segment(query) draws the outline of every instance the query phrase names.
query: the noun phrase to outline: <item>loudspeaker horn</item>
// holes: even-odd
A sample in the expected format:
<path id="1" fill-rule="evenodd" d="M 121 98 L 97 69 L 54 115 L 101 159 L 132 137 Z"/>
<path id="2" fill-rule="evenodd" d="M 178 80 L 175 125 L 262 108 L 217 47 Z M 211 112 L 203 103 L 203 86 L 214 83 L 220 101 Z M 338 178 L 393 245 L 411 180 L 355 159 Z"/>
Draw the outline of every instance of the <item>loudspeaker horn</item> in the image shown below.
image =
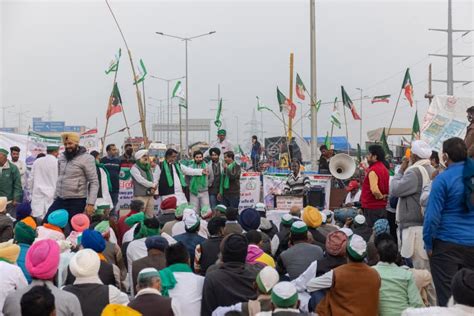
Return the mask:
<path id="1" fill-rule="evenodd" d="M 344 153 L 340 153 L 331 158 L 329 164 L 329 168 L 330 172 L 335 178 L 343 180 L 347 179 L 353 176 L 356 170 L 356 165 L 354 159 L 350 156 Z"/>

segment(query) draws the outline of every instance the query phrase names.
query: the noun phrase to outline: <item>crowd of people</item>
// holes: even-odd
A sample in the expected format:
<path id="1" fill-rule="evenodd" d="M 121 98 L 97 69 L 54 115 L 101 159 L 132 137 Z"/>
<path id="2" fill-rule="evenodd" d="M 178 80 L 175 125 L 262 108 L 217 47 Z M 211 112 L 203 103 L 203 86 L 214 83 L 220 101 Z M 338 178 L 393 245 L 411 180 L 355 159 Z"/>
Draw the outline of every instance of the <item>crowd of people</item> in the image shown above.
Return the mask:
<path id="1" fill-rule="evenodd" d="M 264 203 L 239 210 L 241 171 L 221 129 L 218 142 L 205 153 L 196 151 L 191 162 L 182 163 L 174 149 L 167 149 L 163 162 L 153 161 L 145 148 L 135 151 L 126 143 L 122 157 L 116 145 L 109 144 L 103 157 L 97 152 L 88 153 L 79 143 L 79 134 L 63 133 L 64 152 L 60 153 L 58 147 L 48 146 L 47 154 L 34 162 L 29 177 L 25 177 L 19 159 L 20 148 L 0 149 L 0 315 L 257 315 L 474 315 L 474 216 L 472 197 L 473 165 L 464 140 L 452 137 L 443 143 L 442 162 L 445 168 L 431 166 L 432 150 L 424 141 L 412 141 L 411 156 L 392 174 L 381 145 L 371 145 L 368 150 L 366 175 L 361 185 L 355 180 L 350 182 L 344 206 L 355 211 L 351 216 L 341 216 L 340 211 L 320 210 L 312 206 L 270 213 Z M 129 168 L 133 183 L 133 198 L 127 211 L 118 207 L 119 175 L 122 168 Z M 310 183 L 301 175 L 299 162 L 294 161 L 286 188 L 289 192 L 306 191 Z M 261 146 L 255 145 L 254 160 Z M 31 193 L 27 198 L 23 193 L 24 188 Z"/>

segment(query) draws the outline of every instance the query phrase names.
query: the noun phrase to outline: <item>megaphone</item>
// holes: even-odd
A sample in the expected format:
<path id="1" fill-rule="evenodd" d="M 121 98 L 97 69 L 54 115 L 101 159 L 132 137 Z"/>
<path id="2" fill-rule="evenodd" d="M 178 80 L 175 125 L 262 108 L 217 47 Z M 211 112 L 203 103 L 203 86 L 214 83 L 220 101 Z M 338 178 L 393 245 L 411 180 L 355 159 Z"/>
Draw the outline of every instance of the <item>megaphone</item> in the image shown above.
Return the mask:
<path id="1" fill-rule="evenodd" d="M 344 180 L 352 177 L 356 170 L 356 165 L 354 159 L 350 156 L 344 153 L 340 153 L 331 158 L 329 164 L 329 168 L 331 175 L 338 179 Z"/>

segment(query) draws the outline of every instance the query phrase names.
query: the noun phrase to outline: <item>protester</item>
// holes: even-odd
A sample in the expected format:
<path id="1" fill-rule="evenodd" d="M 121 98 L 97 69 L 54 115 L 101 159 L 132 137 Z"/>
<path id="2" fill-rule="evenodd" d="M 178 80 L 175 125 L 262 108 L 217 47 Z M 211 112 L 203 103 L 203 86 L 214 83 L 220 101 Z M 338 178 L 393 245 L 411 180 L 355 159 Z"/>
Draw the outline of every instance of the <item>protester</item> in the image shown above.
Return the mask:
<path id="1" fill-rule="evenodd" d="M 195 212 L 185 212 L 183 217 L 183 221 L 185 228 L 185 233 L 174 236 L 172 237 L 177 241 L 183 243 L 187 249 L 189 254 L 190 262 L 192 263 L 192 267 L 194 268 L 195 252 L 196 247 L 202 244 L 206 239 L 198 234 L 201 224 L 201 222 L 197 216 Z"/>
<path id="2" fill-rule="evenodd" d="M 196 176 L 207 175 L 207 169 L 202 169 L 198 168 L 194 169 L 183 165 L 176 161 L 179 153 L 170 147 L 165 153 L 165 160 L 155 167 L 154 176 L 158 184 L 158 192 L 162 199 L 165 199 L 169 196 L 174 195 L 177 199 L 177 204 L 188 203 L 183 188 L 187 186 L 184 176 Z"/>
<path id="3" fill-rule="evenodd" d="M 352 229 L 353 233 L 358 235 L 362 237 L 366 242 L 368 242 L 371 236 L 373 231 L 371 227 L 368 226 L 365 216 L 360 214 L 355 216 L 350 228 Z"/>
<path id="4" fill-rule="evenodd" d="M 464 140 L 467 150 L 470 150 L 471 147 L 474 143 L 474 106 L 470 106 L 466 111 L 467 115 L 467 119 L 469 123 L 468 128 L 467 126 L 466 134 Z"/>
<path id="5" fill-rule="evenodd" d="M 177 200 L 175 196 L 172 196 L 162 200 L 160 206 L 161 213 L 158 216 L 158 220 L 160 224 L 160 229 L 162 229 L 165 224 L 174 220 L 175 218 L 175 212 L 177 205 Z"/>
<path id="6" fill-rule="evenodd" d="M 317 306 L 316 311 L 318 315 L 378 315 L 380 280 L 378 273 L 363 262 L 366 255 L 367 247 L 366 243 L 362 237 L 353 234 L 347 243 L 346 250 L 348 263 L 340 266 L 319 277 L 311 279 L 307 284 L 307 290 L 310 292 L 327 289 L 327 293 Z"/>
<path id="7" fill-rule="evenodd" d="M 63 209 L 59 209 L 52 212 L 47 216 L 47 222 L 37 228 L 38 239 L 46 239 L 61 240 L 65 240 L 64 229 L 68 223 L 69 218 L 69 214 L 67 210 Z"/>
<path id="8" fill-rule="evenodd" d="M 290 235 L 290 230 L 292 225 L 295 220 L 290 214 L 284 214 L 281 218 L 280 224 L 280 228 L 277 234 L 272 238 L 271 243 L 272 253 L 277 259 L 282 252 L 288 249 L 289 245 Z"/>
<path id="9" fill-rule="evenodd" d="M 49 208 L 45 218 L 52 212 L 58 209 L 65 209 L 69 214 L 69 218 L 72 218 L 75 214 L 85 212 L 90 216 L 93 212 L 97 197 L 99 185 L 94 159 L 87 151 L 84 147 L 79 145 L 80 135 L 76 133 L 63 133 L 61 135 L 65 150 L 60 156 L 58 160 L 58 178 L 56 186 L 55 199 Z"/>
<path id="10" fill-rule="evenodd" d="M 271 312 L 273 308 L 270 295 L 274 286 L 278 283 L 279 279 L 278 272 L 274 268 L 267 266 L 262 269 L 258 274 L 254 283 L 254 287 L 257 294 L 257 299 L 238 303 L 231 306 L 219 307 L 211 314 L 214 316 L 224 316 L 231 312 L 236 312 L 241 313 L 238 315 L 250 316 L 261 315 L 260 312 Z"/>
<path id="11" fill-rule="evenodd" d="M 109 304 L 118 304 L 127 305 L 129 302 L 128 296 L 113 285 L 104 285 L 99 277 L 100 259 L 96 252 L 90 249 L 81 249 L 71 260 L 69 266 L 71 273 L 75 276 L 74 284 L 65 286 L 63 290 L 74 294 L 79 300 L 83 315 L 100 316 L 104 308 Z"/>
<path id="12" fill-rule="evenodd" d="M 184 213 L 184 209 L 192 207 L 186 203 L 183 203 L 176 208 L 174 214 L 174 220 L 170 221 L 166 223 L 165 224 L 162 229 L 162 232 L 167 234 L 171 236 L 173 233 L 173 229 L 174 225 L 182 221 L 182 220 Z"/>
<path id="13" fill-rule="evenodd" d="M 18 168 L 20 175 L 21 180 L 22 188 L 25 187 L 26 183 L 26 174 L 27 168 L 25 162 L 22 160 L 20 160 L 20 148 L 17 146 L 12 146 L 14 147 L 10 147 L 10 150 L 11 162 Z"/>
<path id="14" fill-rule="evenodd" d="M 330 233 L 329 233 L 326 239 L 324 257 L 317 261 L 316 277 L 320 276 L 343 264 L 347 263 L 346 254 L 346 249 L 348 237 L 341 231 L 335 231 Z"/>
<path id="15" fill-rule="evenodd" d="M 0 242 L 5 242 L 13 238 L 13 221 L 11 217 L 6 213 L 7 205 L 7 198 L 5 197 L 0 197 Z"/>
<path id="16" fill-rule="evenodd" d="M 215 212 L 215 216 L 219 217 L 226 218 L 226 214 L 227 208 L 226 206 L 222 204 L 219 204 L 214 208 Z"/>
<path id="17" fill-rule="evenodd" d="M 222 177 L 218 199 L 220 201 L 227 207 L 239 208 L 240 199 L 240 184 L 241 168 L 234 160 L 235 156 L 233 151 L 225 151 L 224 154 L 224 158 L 223 169 L 221 177 Z"/>
<path id="18" fill-rule="evenodd" d="M 132 262 L 132 271 L 131 271 L 133 283 L 133 287 L 135 290 L 137 283 L 137 279 L 139 275 L 140 271 L 146 268 L 154 268 L 160 270 L 166 267 L 165 249 L 169 246 L 168 241 L 164 238 L 160 236 L 152 236 L 146 238 L 145 243 L 147 250 L 147 256 Z"/>
<path id="19" fill-rule="evenodd" d="M 133 199 L 130 203 L 130 210 L 127 214 L 120 217 L 117 224 L 118 231 L 118 235 L 117 235 L 119 243 L 119 244 L 123 244 L 122 243 L 123 236 L 131 227 L 124 221 L 131 216 L 144 211 L 144 202 L 140 200 L 137 200 Z"/>
<path id="20" fill-rule="evenodd" d="M 26 255 L 28 250 L 35 240 L 36 236 L 36 231 L 31 227 L 23 222 L 18 222 L 15 226 L 15 238 L 14 240 L 20 248 L 20 252 L 17 260 L 17 264 L 21 269 L 25 277 L 30 284 L 32 279 L 26 267 Z"/>
<path id="21" fill-rule="evenodd" d="M 226 220 L 224 231 L 224 237 L 233 233 L 240 234 L 244 231 L 238 220 L 239 218 L 238 210 L 237 208 L 229 207 L 230 208 L 226 208 L 226 214 L 225 212 Z"/>
<path id="22" fill-rule="evenodd" d="M 156 192 L 157 188 L 156 182 L 153 175 L 153 171 L 151 168 L 149 159 L 148 150 L 144 149 L 135 152 L 135 163 L 130 170 L 133 182 L 133 191 L 134 199 L 142 201 L 144 203 L 145 213 L 147 217 L 152 217 L 154 214 L 155 199 L 154 196 Z"/>
<path id="23" fill-rule="evenodd" d="M 220 128 L 217 132 L 217 140 L 213 143 L 211 144 L 210 148 L 216 148 L 219 149 L 221 154 L 225 154 L 225 152 L 234 150 L 233 146 L 230 141 L 226 139 L 226 134 L 227 134 L 226 130 Z M 210 149 L 205 153 L 204 157 L 205 156 L 209 156 L 210 154 Z"/>
<path id="24" fill-rule="evenodd" d="M 210 316 L 215 309 L 220 306 L 229 306 L 241 302 L 245 302 L 251 299 L 256 299 L 256 294 L 253 285 L 256 279 L 258 272 L 255 268 L 245 264 L 247 254 L 248 242 L 246 238 L 240 234 L 231 234 L 224 238 L 221 245 L 222 263 L 220 266 L 212 271 L 208 271 L 204 280 L 202 298 L 201 315 L 206 316 Z"/>
<path id="25" fill-rule="evenodd" d="M 15 164 L 7 160 L 8 155 L 8 151 L 4 148 L 0 148 L 0 171 L 1 169 L 0 178 L 0 197 L 7 197 L 6 212 L 10 214 L 14 219 L 16 215 L 15 212 L 15 208 L 16 204 L 21 202 L 23 193 L 20 174 L 18 169 Z"/>
<path id="26" fill-rule="evenodd" d="M 249 243 L 247 251 L 246 263 L 253 265 L 259 265 L 263 267 L 268 266 L 275 268 L 275 262 L 273 258 L 269 255 L 264 252 L 261 248 L 263 243 L 262 241 L 262 237 L 261 233 L 255 230 L 249 230 L 245 235 Z"/>
<path id="27" fill-rule="evenodd" d="M 356 203 L 360 203 L 361 190 L 360 190 L 359 186 L 359 182 L 356 180 L 351 180 L 345 189 L 346 189 L 347 193 L 343 207 L 351 207 L 355 206 Z"/>
<path id="28" fill-rule="evenodd" d="M 323 259 L 323 250 L 319 246 L 309 243 L 308 238 L 308 227 L 303 221 L 295 221 L 292 225 L 290 231 L 290 242 L 291 246 L 286 250 L 282 252 L 277 260 L 277 270 L 282 277 L 288 273 L 289 280 L 294 280 L 306 270 L 313 261 Z"/>
<path id="29" fill-rule="evenodd" d="M 273 313 L 267 312 L 258 314 L 262 316 L 277 315 L 310 315 L 307 313 L 301 313 L 298 308 L 299 304 L 298 295 L 296 288 L 292 283 L 286 281 L 282 281 L 274 286 L 272 290 L 271 296 L 271 300 L 274 307 Z"/>
<path id="30" fill-rule="evenodd" d="M 255 208 L 258 213 L 261 216 L 259 230 L 265 233 L 271 240 L 274 236 L 274 235 L 278 233 L 278 229 L 274 223 L 270 220 L 266 218 L 266 215 L 267 209 L 264 203 L 259 202 L 255 204 Z"/>
<path id="31" fill-rule="evenodd" d="M 211 265 L 215 264 L 218 258 L 220 251 L 220 244 L 224 237 L 224 231 L 226 220 L 221 217 L 215 217 L 210 220 L 208 224 L 209 238 L 202 243 L 197 245 L 195 251 L 194 269 L 195 273 L 199 274 L 204 276 Z"/>
<path id="32" fill-rule="evenodd" d="M 26 267 L 32 278 L 31 284 L 23 288 L 9 294 L 5 301 L 3 308 L 3 314 L 6 316 L 16 316 L 21 315 L 21 300 L 24 294 L 36 286 L 45 286 L 50 289 L 55 299 L 55 303 L 56 315 L 61 316 L 82 316 L 81 307 L 79 301 L 75 295 L 61 290 L 54 285 L 53 281 L 58 269 L 60 253 L 60 249 L 56 241 L 48 239 L 38 241 L 33 244 L 28 251 L 26 257 Z"/>
<path id="33" fill-rule="evenodd" d="M 330 174 L 329 165 L 329 161 L 331 157 L 331 152 L 327 147 L 326 145 L 321 145 L 319 148 L 321 155 L 319 161 L 319 163 L 318 170 L 320 174 Z"/>
<path id="34" fill-rule="evenodd" d="M 384 149 L 379 145 L 371 145 L 368 149 L 367 160 L 369 164 L 369 167 L 366 173 L 366 176 L 363 182 L 361 194 L 361 202 L 363 213 L 366 218 L 368 224 L 371 228 L 377 219 L 386 217 L 386 206 L 387 202 L 386 199 L 389 192 L 389 174 L 386 165 Z"/>
<path id="35" fill-rule="evenodd" d="M 130 307 L 139 312 L 144 316 L 173 316 L 172 301 L 170 298 L 161 296 L 161 279 L 158 270 L 150 267 L 151 268 L 144 268 L 138 273 L 136 282 L 137 293 L 135 297 L 128 305 Z"/>
<path id="36" fill-rule="evenodd" d="M 209 153 L 211 159 L 208 164 L 209 175 L 208 176 L 208 182 L 209 188 L 208 186 L 209 199 L 210 205 L 213 210 L 215 210 L 218 204 L 217 197 L 220 191 L 221 176 L 223 172 L 221 163 L 219 158 L 221 153 L 220 149 L 216 148 L 210 148 Z"/>
<path id="37" fill-rule="evenodd" d="M 318 230 L 325 238 L 330 233 L 338 230 L 340 228 L 336 225 L 335 225 L 328 223 L 331 221 L 332 215 L 331 211 L 327 210 L 321 212 L 322 221 L 320 227 L 319 225 Z"/>
<path id="38" fill-rule="evenodd" d="M 304 209 L 301 217 L 304 223 L 308 226 L 308 230 L 312 237 L 312 243 L 319 246 L 324 249 L 325 241 L 326 239 L 323 233 L 317 229 L 322 225 L 322 215 L 320 211 L 316 208 L 312 206 L 307 205 Z"/>
<path id="39" fill-rule="evenodd" d="M 387 239 L 378 243 L 377 248 L 380 260 L 378 264 L 373 268 L 379 273 L 381 280 L 381 285 L 379 297 L 379 316 L 391 316 L 400 315 L 402 311 L 409 307 L 424 307 L 418 288 L 416 287 L 412 272 L 396 265 L 398 254 L 398 246 L 393 240 Z"/>
<path id="40" fill-rule="evenodd" d="M 256 135 L 253 135 L 252 138 L 251 155 L 252 165 L 252 169 L 255 173 L 259 171 L 259 164 L 260 158 L 262 151 L 262 147 Z"/>
<path id="41" fill-rule="evenodd" d="M 189 189 L 190 193 L 190 204 L 194 205 L 197 210 L 199 210 L 203 207 L 209 207 L 210 203 L 209 200 L 208 185 L 208 178 L 207 174 L 209 173 L 208 167 L 203 159 L 203 155 L 201 151 L 195 151 L 193 154 L 193 161 L 190 166 L 194 169 L 202 169 L 207 171 L 201 175 L 197 176 L 191 176 L 190 179 Z"/>
<path id="42" fill-rule="evenodd" d="M 107 170 L 109 175 L 111 185 L 110 190 L 110 194 L 112 202 L 113 208 L 111 214 L 112 216 L 116 216 L 115 211 L 117 209 L 119 192 L 120 186 L 120 174 L 121 164 L 119 156 L 119 151 L 115 144 L 108 144 L 106 147 L 106 151 L 107 155 L 99 160 Z"/>
<path id="43" fill-rule="evenodd" d="M 163 295 L 172 298 L 174 314 L 178 316 L 185 316 L 200 315 L 201 306 L 201 302 L 203 295 L 203 289 L 204 277 L 192 273 L 190 262 L 189 254 L 186 248 L 181 242 L 177 243 L 168 247 L 165 251 L 167 267 L 159 271 L 161 282 Z"/>
<path id="44" fill-rule="evenodd" d="M 463 179 L 467 154 L 466 144 L 459 138 L 451 138 L 443 142 L 443 160 L 448 168 L 437 176 L 433 182 L 427 208 L 424 215 L 423 236 L 425 247 L 429 257 L 430 265 L 439 305 L 446 306 L 451 295 L 451 281 L 458 270 L 463 267 L 474 269 L 474 225 L 474 211 L 471 211 L 465 200 L 464 193 L 466 189 Z"/>
<path id="45" fill-rule="evenodd" d="M 261 222 L 261 218 L 258 212 L 253 208 L 245 208 L 240 214 L 238 218 L 238 222 L 245 232 L 253 230 L 258 230 L 262 238 L 262 242 L 261 246 L 262 250 L 268 254 L 272 254 L 271 247 L 271 241 L 268 235 L 259 229 Z"/>
<path id="46" fill-rule="evenodd" d="M 71 219 L 71 224 L 72 230 L 66 240 L 70 241 L 74 248 L 75 247 L 81 242 L 78 243 L 78 240 L 82 234 L 82 232 L 90 227 L 90 220 L 88 216 L 84 214 L 75 214 Z"/>
<path id="47" fill-rule="evenodd" d="M 159 223 L 156 216 L 149 217 L 145 214 L 146 210 L 142 212 L 132 215 L 126 219 L 125 218 L 125 222 L 128 226 L 133 227 L 136 223 L 139 226 L 134 229 L 134 239 L 138 239 L 150 236 L 159 234 L 160 229 L 159 228 Z"/>
<path id="48" fill-rule="evenodd" d="M 120 161 L 120 167 L 123 168 L 131 168 L 135 163 L 135 159 L 133 155 L 134 150 L 132 144 L 128 143 L 126 143 L 125 145 L 124 143 L 124 148 L 123 155 L 119 157 Z"/>
<path id="49" fill-rule="evenodd" d="M 291 162 L 291 172 L 288 177 L 285 184 L 284 188 L 284 192 L 288 194 L 292 194 L 296 195 L 303 194 L 309 191 L 310 187 L 310 182 L 307 176 L 301 174 L 300 169 L 300 162 L 294 158 Z"/>
<path id="50" fill-rule="evenodd" d="M 55 305 L 55 298 L 50 289 L 46 286 L 35 286 L 24 294 L 20 301 L 21 307 L 21 315 L 38 316 L 56 316 Z"/>
<path id="51" fill-rule="evenodd" d="M 28 186 L 31 193 L 31 200 L 32 216 L 41 220 L 43 219 L 54 200 L 54 196 L 58 177 L 58 154 L 59 146 L 51 145 L 47 147 L 47 155 L 42 159 L 35 159 L 28 177 L 29 186 Z"/>
<path id="52" fill-rule="evenodd" d="M 188 214 L 194 214 L 197 220 L 199 220 L 198 235 L 205 239 L 207 239 L 209 234 L 207 228 L 207 222 L 205 221 L 200 221 L 193 206 L 189 204 L 184 204 L 185 207 L 182 214 L 182 220 L 176 222 L 173 226 L 171 230 L 171 235 L 173 238 L 178 235 L 180 235 L 186 233 L 186 225 L 184 221 L 184 218 L 188 216 Z"/>
<path id="53" fill-rule="evenodd" d="M 401 255 L 405 258 L 411 258 L 414 268 L 419 269 L 425 269 L 429 268 L 428 257 L 423 247 L 423 216 L 424 211 L 421 206 L 420 199 L 423 188 L 430 182 L 434 169 L 431 165 L 429 158 L 430 158 L 432 151 L 430 147 L 426 142 L 419 140 L 412 141 L 410 161 L 406 160 L 403 161 L 398 172 L 391 181 L 390 190 L 390 195 L 398 198 L 397 211 L 398 226 L 400 231 L 401 239 Z"/>
<path id="54" fill-rule="evenodd" d="M 0 243 L 0 307 L 3 308 L 4 304 L 6 298 L 9 293 L 13 293 L 17 290 L 26 287 L 28 284 L 26 279 L 21 269 L 16 265 L 17 259 L 20 253 L 20 247 L 12 242 L 14 241 L 9 241 L 7 242 Z"/>

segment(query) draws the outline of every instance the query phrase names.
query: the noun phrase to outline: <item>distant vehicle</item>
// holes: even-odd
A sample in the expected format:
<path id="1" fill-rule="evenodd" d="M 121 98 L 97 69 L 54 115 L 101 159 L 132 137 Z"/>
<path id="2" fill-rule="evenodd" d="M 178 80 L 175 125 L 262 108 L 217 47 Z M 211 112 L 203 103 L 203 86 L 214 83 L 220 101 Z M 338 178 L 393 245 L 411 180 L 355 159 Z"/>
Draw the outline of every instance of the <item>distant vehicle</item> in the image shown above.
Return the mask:
<path id="1" fill-rule="evenodd" d="M 151 143 L 149 146 L 148 150 L 149 152 L 149 156 L 154 157 L 158 160 L 156 161 L 162 162 L 164 159 L 165 153 L 167 149 L 167 148 L 166 144 L 162 143 Z"/>

